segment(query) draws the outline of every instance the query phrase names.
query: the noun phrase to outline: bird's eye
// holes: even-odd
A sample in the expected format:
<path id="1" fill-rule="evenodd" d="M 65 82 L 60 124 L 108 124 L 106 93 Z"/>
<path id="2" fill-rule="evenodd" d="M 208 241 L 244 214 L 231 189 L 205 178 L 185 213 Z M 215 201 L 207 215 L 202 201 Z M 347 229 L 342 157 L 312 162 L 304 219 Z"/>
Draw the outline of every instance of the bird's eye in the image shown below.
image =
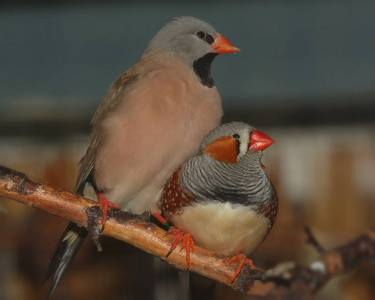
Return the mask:
<path id="1" fill-rule="evenodd" d="M 205 32 L 201 31 L 197 32 L 196 34 L 200 39 L 204 39 L 206 35 Z"/>
<path id="2" fill-rule="evenodd" d="M 237 140 L 241 138 L 240 137 L 238 134 L 233 134 L 232 137 Z"/>

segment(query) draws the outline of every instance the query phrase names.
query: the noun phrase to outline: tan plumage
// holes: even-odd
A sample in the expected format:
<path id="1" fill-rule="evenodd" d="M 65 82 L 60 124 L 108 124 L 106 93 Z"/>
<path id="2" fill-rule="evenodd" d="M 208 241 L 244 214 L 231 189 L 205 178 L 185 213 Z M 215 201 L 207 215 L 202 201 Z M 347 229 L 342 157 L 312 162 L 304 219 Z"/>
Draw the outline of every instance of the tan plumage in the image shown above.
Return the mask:
<path id="1" fill-rule="evenodd" d="M 121 209 L 140 214 L 146 211 L 154 211 L 164 184 L 177 167 L 198 151 L 200 143 L 208 132 L 220 124 L 222 113 L 221 99 L 210 74 L 210 65 L 217 54 L 240 51 L 234 47 L 209 24 L 191 17 L 181 17 L 173 20 L 165 25 L 150 42 L 144 54 L 137 63 L 114 82 L 103 101 L 98 108 L 91 122 L 92 130 L 87 151 L 82 160 L 76 187 L 76 191 L 92 198 L 96 199 L 93 189 L 103 193 L 110 202 L 120 205 Z M 47 297 L 52 293 L 74 257 L 87 233 L 73 224 L 69 224 L 52 259 L 47 276 L 53 275 L 53 282 Z"/>
<path id="2" fill-rule="evenodd" d="M 88 152 L 90 156 L 84 158 L 81 169 L 85 170 L 87 165 L 92 166 L 94 174 L 94 179 L 98 190 L 104 191 L 108 200 L 114 203 L 120 204 L 121 208 L 137 213 L 141 213 L 152 209 L 165 182 L 178 165 L 196 152 L 201 141 L 207 132 L 219 125 L 222 112 L 220 97 L 216 88 L 209 88 L 201 84 L 193 70 L 178 57 L 171 55 L 153 55 L 149 54 L 115 82 L 105 100 L 99 108 L 93 119 L 93 133 Z M 117 104 L 115 111 L 107 99 L 111 99 L 112 93 L 116 93 L 123 81 L 129 82 L 129 76 L 139 77 L 119 96 L 124 99 Z M 94 152 L 90 147 L 96 147 Z M 80 178 L 80 182 L 86 180 Z"/>

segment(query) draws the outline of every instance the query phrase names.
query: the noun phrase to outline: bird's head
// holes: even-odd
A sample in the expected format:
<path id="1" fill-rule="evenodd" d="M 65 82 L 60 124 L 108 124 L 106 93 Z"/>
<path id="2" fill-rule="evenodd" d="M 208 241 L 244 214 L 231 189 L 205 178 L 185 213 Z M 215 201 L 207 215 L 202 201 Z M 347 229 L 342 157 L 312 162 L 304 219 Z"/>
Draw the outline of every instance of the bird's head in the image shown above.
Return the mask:
<path id="1" fill-rule="evenodd" d="M 239 122 L 232 122 L 223 125 L 215 129 L 206 137 L 202 143 L 201 148 L 204 154 L 209 156 L 215 160 L 227 163 L 238 163 L 248 152 L 255 151 L 263 151 L 275 142 L 275 141 L 265 134 L 255 129 L 251 126 L 245 123 Z"/>
<path id="2" fill-rule="evenodd" d="M 199 68 L 204 68 L 209 72 L 210 65 L 216 55 L 226 53 L 237 52 L 241 50 L 231 45 L 231 43 L 220 34 L 208 23 L 193 17 L 183 16 L 174 19 L 165 25 L 154 37 L 150 42 L 146 51 L 155 51 L 172 53 L 179 56 L 188 64 L 193 67 L 196 73 L 203 72 L 203 70 L 196 70 Z M 204 58 L 204 61 L 199 61 Z"/>

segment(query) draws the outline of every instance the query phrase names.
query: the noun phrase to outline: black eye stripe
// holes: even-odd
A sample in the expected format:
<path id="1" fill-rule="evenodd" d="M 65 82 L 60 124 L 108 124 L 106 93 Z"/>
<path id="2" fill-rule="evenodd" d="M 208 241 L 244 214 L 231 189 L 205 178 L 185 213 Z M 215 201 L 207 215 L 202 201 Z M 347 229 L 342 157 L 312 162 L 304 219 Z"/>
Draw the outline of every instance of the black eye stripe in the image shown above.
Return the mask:
<path id="1" fill-rule="evenodd" d="M 236 140 L 237 144 L 236 142 L 237 153 L 237 157 L 240 153 L 240 141 L 238 140 Z"/>
<path id="2" fill-rule="evenodd" d="M 232 137 L 236 140 L 237 156 L 240 154 L 240 142 L 239 138 L 240 140 L 240 135 L 235 133 L 235 134 L 232 135 Z"/>
<path id="3" fill-rule="evenodd" d="M 196 34 L 199 38 L 205 41 L 209 44 L 212 44 L 214 42 L 214 38 L 210 35 L 202 31 L 198 31 Z"/>
<path id="4" fill-rule="evenodd" d="M 208 33 L 204 39 L 207 43 L 212 44 L 214 42 L 214 38 L 210 35 Z"/>

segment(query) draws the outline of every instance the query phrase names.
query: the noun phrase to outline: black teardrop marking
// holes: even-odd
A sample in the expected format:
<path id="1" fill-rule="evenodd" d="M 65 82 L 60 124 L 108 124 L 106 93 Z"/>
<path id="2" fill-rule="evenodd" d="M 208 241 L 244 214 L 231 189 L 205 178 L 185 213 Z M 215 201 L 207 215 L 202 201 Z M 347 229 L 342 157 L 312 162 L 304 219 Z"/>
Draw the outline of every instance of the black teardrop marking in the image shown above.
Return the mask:
<path id="1" fill-rule="evenodd" d="M 214 59 L 218 54 L 216 53 L 208 53 L 199 59 L 195 61 L 194 60 L 193 67 L 195 72 L 202 84 L 210 88 L 214 87 L 214 82 L 210 72 L 211 64 Z"/>

